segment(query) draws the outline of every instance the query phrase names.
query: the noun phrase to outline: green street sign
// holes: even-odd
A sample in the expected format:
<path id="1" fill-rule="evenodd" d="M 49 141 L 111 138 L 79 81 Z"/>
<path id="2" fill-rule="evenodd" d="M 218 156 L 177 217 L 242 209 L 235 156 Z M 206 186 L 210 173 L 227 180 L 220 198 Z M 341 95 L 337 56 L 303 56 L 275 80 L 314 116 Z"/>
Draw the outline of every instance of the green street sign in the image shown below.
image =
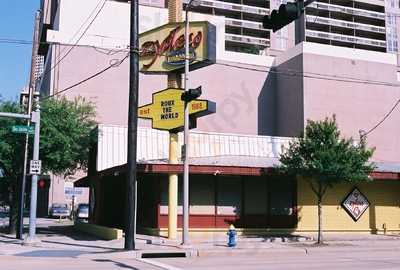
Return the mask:
<path id="1" fill-rule="evenodd" d="M 34 126 L 30 126 L 16 125 L 17 126 L 12 126 L 12 132 L 15 133 L 25 133 L 34 134 Z"/>

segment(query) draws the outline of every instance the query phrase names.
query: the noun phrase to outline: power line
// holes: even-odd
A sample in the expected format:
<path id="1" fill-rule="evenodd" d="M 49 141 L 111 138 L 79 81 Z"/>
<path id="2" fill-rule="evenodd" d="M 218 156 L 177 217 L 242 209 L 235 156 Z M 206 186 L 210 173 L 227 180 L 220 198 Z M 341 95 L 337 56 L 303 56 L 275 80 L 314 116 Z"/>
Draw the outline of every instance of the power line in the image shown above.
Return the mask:
<path id="1" fill-rule="evenodd" d="M 395 109 L 400 103 L 400 99 L 399 99 L 390 110 L 376 125 L 366 132 L 362 130 L 360 130 L 360 138 L 365 137 L 379 127 L 383 122 L 387 120 L 390 115 L 392 114 Z"/>
<path id="2" fill-rule="evenodd" d="M 86 33 L 93 23 L 100 13 L 104 7 L 107 0 L 103 0 L 103 2 L 100 8 L 80 36 L 77 40 L 68 50 L 65 54 L 65 55 L 58 59 L 58 61 L 48 70 L 43 74 L 42 73 L 42 77 L 45 77 L 50 72 L 64 60 L 71 52 L 77 45 L 82 38 Z M 70 43 L 73 39 L 82 28 L 89 19 L 94 13 L 100 4 L 102 0 L 99 1 L 99 2 L 91 13 L 85 21 L 78 30 L 73 36 L 70 40 Z M 60 54 L 62 54 L 63 50 Z"/>
<path id="3" fill-rule="evenodd" d="M 48 42 L 38 42 L 38 44 L 48 45 L 52 44 L 56 44 L 68 47 L 75 46 L 92 48 L 98 52 L 103 54 L 110 55 L 114 55 L 120 52 L 129 52 L 129 48 L 128 47 L 120 49 L 115 48 L 113 49 L 108 49 L 103 47 L 92 45 L 72 45 L 67 43 L 63 43 L 57 42 L 58 43 Z M 1 38 L 0 39 L 0 44 L 4 43 L 5 44 L 13 44 L 28 45 L 32 45 L 33 43 L 32 41 L 19 39 Z"/>
<path id="4" fill-rule="evenodd" d="M 120 66 L 129 56 L 129 54 L 128 54 L 122 59 L 114 59 L 110 61 L 110 65 L 105 68 L 86 78 L 74 84 L 55 93 L 51 95 L 41 98 L 40 101 L 43 101 L 51 98 L 67 91 L 88 81 L 100 75 L 110 69 L 116 67 Z M 112 63 L 113 60 L 117 62 Z"/>
<path id="5" fill-rule="evenodd" d="M 310 72 L 306 73 L 297 70 L 289 69 L 281 69 L 287 72 L 276 70 L 275 71 L 276 67 L 265 67 L 268 69 L 264 70 L 255 68 L 239 66 L 231 64 L 223 63 L 216 63 L 217 65 L 221 65 L 241 69 L 259 72 L 265 73 L 266 72 L 283 75 L 297 77 L 301 77 L 317 79 L 333 81 L 348 82 L 354 83 L 369 84 L 384 86 L 396 87 L 400 87 L 400 84 L 396 84 L 387 82 L 379 81 L 365 80 L 354 78 L 342 76 L 330 75 Z"/>
<path id="6" fill-rule="evenodd" d="M 352 77 L 325 74 L 313 72 L 302 72 L 297 70 L 286 68 L 267 66 L 262 69 L 247 67 L 232 64 L 222 63 L 215 63 L 217 64 L 241 69 L 254 71 L 259 72 L 270 72 L 276 74 L 291 76 L 304 77 L 308 78 L 321 79 L 333 81 L 351 82 L 356 83 L 370 84 L 386 86 L 395 87 L 399 87 L 400 84 L 391 83 L 382 81 L 360 79 Z M 101 47 L 90 45 L 78 45 L 84 47 L 89 47 L 94 49 L 98 52 L 107 55 L 114 55 L 120 52 L 128 52 L 130 48 L 117 50 L 111 49 L 106 49 Z M 4 42 L 8 43 L 31 44 L 33 42 L 25 40 L 13 39 L 0 38 L 0 43 Z M 76 47 L 76 45 L 60 44 L 62 45 Z M 50 44 L 45 42 L 41 43 Z M 284 70 L 284 72 L 278 70 Z M 47 74 L 41 75 L 43 76 Z"/>
<path id="7" fill-rule="evenodd" d="M 277 74 L 296 76 L 304 76 L 310 78 L 322 79 L 342 81 L 351 82 L 357 82 L 361 83 L 382 85 L 398 87 L 400 84 L 395 84 L 381 81 L 367 80 L 363 79 L 359 79 L 352 77 L 332 75 L 325 74 L 312 72 L 307 72 L 305 73 L 294 69 L 266 66 L 267 70 L 263 70 L 255 68 L 245 67 L 231 64 L 221 63 L 216 64 L 232 67 L 260 72 L 269 72 Z M 112 49 L 106 49 L 102 47 L 90 45 L 78 45 L 84 47 L 89 47 L 94 49 L 98 52 L 107 55 L 112 55 L 116 54 L 120 52 L 129 51 L 129 48 L 119 49 L 118 50 Z M 7 43 L 30 44 L 33 42 L 25 40 L 13 39 L 0 38 L 0 43 Z M 57 44 L 68 46 L 75 46 L 77 45 L 72 45 L 60 43 Z M 277 68 L 288 72 L 284 72 L 275 70 L 272 70 Z M 52 44 L 45 42 L 39 42 L 45 44 Z M 319 77 L 309 76 L 311 75 L 316 75 Z M 342 80 L 346 78 L 348 80 Z M 203 58 L 199 60 L 204 60 Z"/>
<path id="8" fill-rule="evenodd" d="M 33 42 L 32 41 L 17 39 L 0 38 L 0 43 L 11 44 L 16 44 L 27 45 L 31 45 Z"/>

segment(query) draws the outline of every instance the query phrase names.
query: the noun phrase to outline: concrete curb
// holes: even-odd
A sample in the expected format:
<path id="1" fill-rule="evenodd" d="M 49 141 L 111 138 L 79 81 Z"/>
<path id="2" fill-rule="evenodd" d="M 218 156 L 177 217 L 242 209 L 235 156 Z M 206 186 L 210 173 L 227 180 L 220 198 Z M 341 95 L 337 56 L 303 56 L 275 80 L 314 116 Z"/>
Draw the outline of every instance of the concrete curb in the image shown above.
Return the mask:
<path id="1" fill-rule="evenodd" d="M 198 250 L 198 257 L 219 256 L 264 256 L 280 254 L 291 255 L 307 255 L 306 250 L 301 248 L 281 248 L 277 249 L 273 248 L 253 248 L 255 249 L 249 248 L 244 249 L 236 248 L 232 248 L 230 249 L 228 248 L 224 250 Z"/>
<path id="2" fill-rule="evenodd" d="M 366 248 L 358 246 L 348 247 L 332 247 L 326 246 L 328 247 L 305 247 L 303 248 L 306 254 L 319 254 L 333 252 L 349 252 L 354 253 L 371 252 L 371 248 L 366 247 Z M 375 247 L 377 248 L 373 248 L 373 252 L 377 252 L 400 251 L 400 247 Z"/>
<path id="3" fill-rule="evenodd" d="M 100 252 L 96 252 L 88 253 L 76 256 L 80 258 L 95 259 L 99 258 L 103 259 L 107 258 L 108 259 L 114 259 L 118 258 L 123 259 L 141 259 L 143 255 L 146 256 L 153 255 L 162 257 L 168 255 L 173 258 L 175 253 L 177 258 L 178 256 L 183 254 L 187 258 L 194 257 L 198 257 L 198 250 L 194 249 L 140 249 L 142 250 L 126 251 L 120 251 Z"/>

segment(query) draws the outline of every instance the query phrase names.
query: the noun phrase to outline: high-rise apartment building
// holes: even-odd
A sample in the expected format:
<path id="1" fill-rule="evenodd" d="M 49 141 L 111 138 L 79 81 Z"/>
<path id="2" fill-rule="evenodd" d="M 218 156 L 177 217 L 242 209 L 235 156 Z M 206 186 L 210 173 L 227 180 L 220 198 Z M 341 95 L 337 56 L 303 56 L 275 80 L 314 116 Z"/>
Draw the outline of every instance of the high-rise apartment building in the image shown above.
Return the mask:
<path id="1" fill-rule="evenodd" d="M 387 48 L 387 52 L 392 53 L 398 53 L 398 35 L 399 37 L 398 31 L 400 30 L 400 26 L 398 18 L 399 14 L 399 5 L 400 1 L 396 0 L 385 0 L 386 6 L 385 4 L 386 18 L 386 36 Z"/>
<path id="2" fill-rule="evenodd" d="M 225 45 L 227 50 L 245 52 L 257 54 L 270 46 L 270 31 L 262 27 L 262 20 L 264 16 L 269 14 L 270 10 L 270 1 L 254 0 L 196 0 L 197 5 L 190 8 L 195 12 L 210 14 L 225 17 Z M 183 3 L 188 3 L 190 0 L 184 0 Z"/>
<path id="3" fill-rule="evenodd" d="M 44 69 L 44 56 L 42 55 L 37 55 L 35 60 L 35 66 L 33 71 L 34 73 L 34 81 L 36 82 L 40 78 L 43 73 Z"/>
<path id="4" fill-rule="evenodd" d="M 306 22 L 306 40 L 309 41 L 346 47 L 363 49 L 386 52 L 386 32 L 385 23 L 386 19 L 385 10 L 385 1 L 354 1 L 332 0 L 321 0 L 313 3 L 307 7 L 305 16 Z"/>
<path id="5" fill-rule="evenodd" d="M 304 18 L 306 23 L 305 40 L 318 43 L 383 52 L 397 52 L 396 8 L 398 11 L 398 1 L 392 0 L 385 1 L 381 0 L 320 0 L 312 3 L 306 9 Z M 294 40 L 294 32 L 287 29 L 286 27 L 274 34 L 262 27 L 262 18 L 273 10 L 278 8 L 280 4 L 288 2 L 284 0 L 273 0 L 269 1 L 255 0 L 197 0 L 197 6 L 190 8 L 196 12 L 225 16 L 225 40 L 226 50 L 237 51 L 263 54 L 264 50 L 276 42 L 276 48 L 282 50 L 287 49 Z M 189 0 L 184 0 L 185 4 Z"/>

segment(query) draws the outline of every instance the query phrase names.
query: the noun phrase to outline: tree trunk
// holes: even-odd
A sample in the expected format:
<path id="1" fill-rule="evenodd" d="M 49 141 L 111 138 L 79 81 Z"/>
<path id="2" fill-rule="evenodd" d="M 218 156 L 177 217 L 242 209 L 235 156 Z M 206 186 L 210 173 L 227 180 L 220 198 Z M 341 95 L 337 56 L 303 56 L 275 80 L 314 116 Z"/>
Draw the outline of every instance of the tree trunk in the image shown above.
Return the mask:
<path id="1" fill-rule="evenodd" d="M 323 243 L 322 228 L 322 197 L 320 196 L 318 196 L 318 235 L 317 242 L 318 244 L 322 244 Z"/>
<path id="2" fill-rule="evenodd" d="M 18 205 L 15 186 L 11 184 L 11 185 L 9 189 L 9 208 L 10 206 L 9 215 L 9 231 L 8 229 L 9 234 L 15 234 L 16 232 L 17 213 Z"/>

